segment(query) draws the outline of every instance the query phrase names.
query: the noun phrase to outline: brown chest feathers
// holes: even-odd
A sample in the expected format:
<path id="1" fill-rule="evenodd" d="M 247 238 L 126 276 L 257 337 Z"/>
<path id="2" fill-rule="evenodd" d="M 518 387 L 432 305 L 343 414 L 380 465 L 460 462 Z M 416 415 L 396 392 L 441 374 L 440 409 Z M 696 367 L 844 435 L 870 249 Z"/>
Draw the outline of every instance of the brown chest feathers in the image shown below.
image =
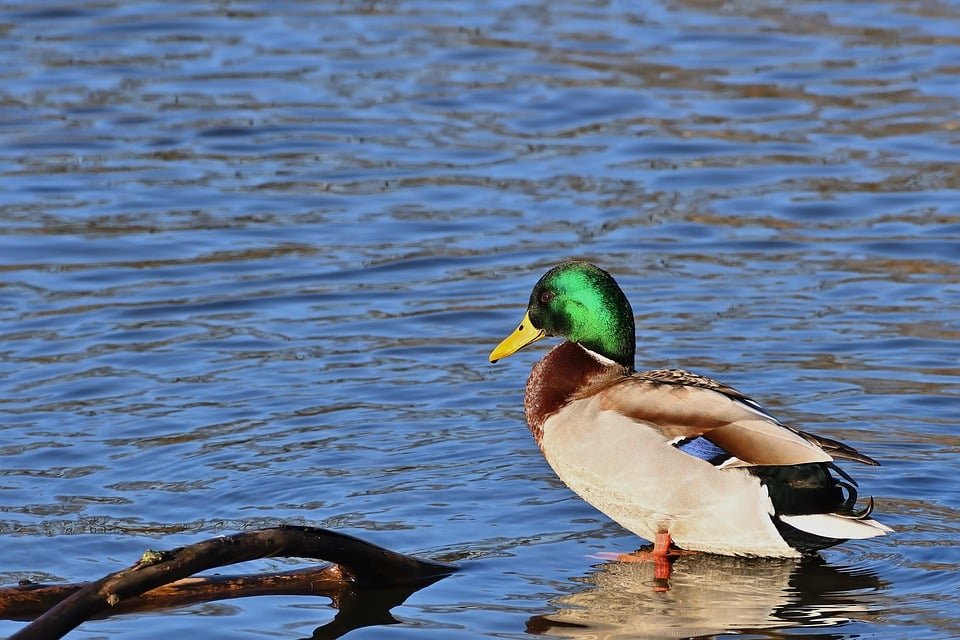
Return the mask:
<path id="1" fill-rule="evenodd" d="M 622 365 L 601 363 L 577 344 L 565 341 L 547 353 L 533 368 L 527 382 L 524 405 L 527 423 L 537 443 L 541 444 L 544 423 L 548 417 L 555 413 L 568 403 L 573 397 L 586 388 L 627 374 L 627 370 Z"/>

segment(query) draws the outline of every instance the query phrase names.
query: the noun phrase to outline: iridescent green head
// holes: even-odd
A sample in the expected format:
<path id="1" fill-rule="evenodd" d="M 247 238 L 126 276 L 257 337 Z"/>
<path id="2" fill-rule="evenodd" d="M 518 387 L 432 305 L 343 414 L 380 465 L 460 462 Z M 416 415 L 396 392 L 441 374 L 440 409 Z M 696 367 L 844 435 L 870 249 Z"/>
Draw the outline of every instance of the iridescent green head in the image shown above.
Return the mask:
<path id="1" fill-rule="evenodd" d="M 633 314 L 629 302 L 617 283 L 609 273 L 587 262 L 565 262 L 551 269 L 541 277 L 531 293 L 526 315 L 517 330 L 497 346 L 490 355 L 490 360 L 494 361 L 507 356 L 545 336 L 560 336 L 569 341 L 577 343 L 595 353 L 632 369 L 635 355 L 635 328 Z"/>

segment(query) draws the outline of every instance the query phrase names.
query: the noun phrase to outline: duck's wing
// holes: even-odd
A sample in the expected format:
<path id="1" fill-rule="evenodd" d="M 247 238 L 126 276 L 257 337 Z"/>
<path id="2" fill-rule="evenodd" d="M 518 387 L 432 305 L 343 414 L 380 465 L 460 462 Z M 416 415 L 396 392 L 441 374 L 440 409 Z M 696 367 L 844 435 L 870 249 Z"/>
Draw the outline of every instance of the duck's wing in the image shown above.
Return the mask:
<path id="1" fill-rule="evenodd" d="M 611 380 L 583 392 L 582 396 L 596 396 L 601 410 L 614 410 L 635 422 L 656 430 L 671 444 L 679 447 L 690 446 L 690 453 L 720 466 L 788 465 L 832 462 L 835 458 L 845 458 L 876 464 L 871 459 L 836 441 L 806 434 L 781 423 L 760 405 L 734 388 L 707 377 L 681 370 L 666 369 L 641 372 Z M 714 446 L 695 446 L 701 437 Z"/>
<path id="2" fill-rule="evenodd" d="M 879 462 L 844 443 L 822 436 L 802 431 L 798 431 L 802 436 L 823 449 L 835 459 L 842 459 L 854 461 L 875 466 L 880 466 Z"/>

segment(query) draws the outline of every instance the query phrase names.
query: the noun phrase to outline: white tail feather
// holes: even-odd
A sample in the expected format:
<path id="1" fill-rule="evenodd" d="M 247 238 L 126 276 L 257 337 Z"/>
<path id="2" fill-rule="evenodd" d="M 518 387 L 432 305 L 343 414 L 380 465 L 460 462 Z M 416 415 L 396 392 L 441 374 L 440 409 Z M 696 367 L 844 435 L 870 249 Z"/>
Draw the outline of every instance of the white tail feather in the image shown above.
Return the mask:
<path id="1" fill-rule="evenodd" d="M 791 515 L 781 515 L 780 519 L 787 524 L 799 530 L 826 538 L 843 539 L 864 539 L 886 534 L 894 530 L 889 527 L 872 519 L 861 520 L 836 514 L 825 514 Z"/>

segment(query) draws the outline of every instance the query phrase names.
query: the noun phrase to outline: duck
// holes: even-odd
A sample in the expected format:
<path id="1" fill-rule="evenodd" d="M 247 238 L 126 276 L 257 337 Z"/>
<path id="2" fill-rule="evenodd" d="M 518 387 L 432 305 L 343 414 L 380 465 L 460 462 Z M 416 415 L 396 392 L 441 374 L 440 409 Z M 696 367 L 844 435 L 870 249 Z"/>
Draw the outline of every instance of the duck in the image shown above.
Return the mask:
<path id="1" fill-rule="evenodd" d="M 878 462 L 841 442 L 785 425 L 756 401 L 731 386 L 700 374 L 678 369 L 635 370 L 636 341 L 634 315 L 626 295 L 610 273 L 587 261 L 567 261 L 548 270 L 534 286 L 520 325 L 489 353 L 492 364 L 547 337 L 563 338 L 533 366 L 525 387 L 524 410 L 528 428 L 550 467 L 574 493 L 621 526 L 653 544 L 649 557 L 661 559 L 673 553 L 703 552 L 722 555 L 784 558 L 808 556 L 839 543 L 884 535 L 894 530 L 872 518 L 873 498 L 858 508 L 857 482 L 836 463 L 842 460 L 877 466 Z"/>

